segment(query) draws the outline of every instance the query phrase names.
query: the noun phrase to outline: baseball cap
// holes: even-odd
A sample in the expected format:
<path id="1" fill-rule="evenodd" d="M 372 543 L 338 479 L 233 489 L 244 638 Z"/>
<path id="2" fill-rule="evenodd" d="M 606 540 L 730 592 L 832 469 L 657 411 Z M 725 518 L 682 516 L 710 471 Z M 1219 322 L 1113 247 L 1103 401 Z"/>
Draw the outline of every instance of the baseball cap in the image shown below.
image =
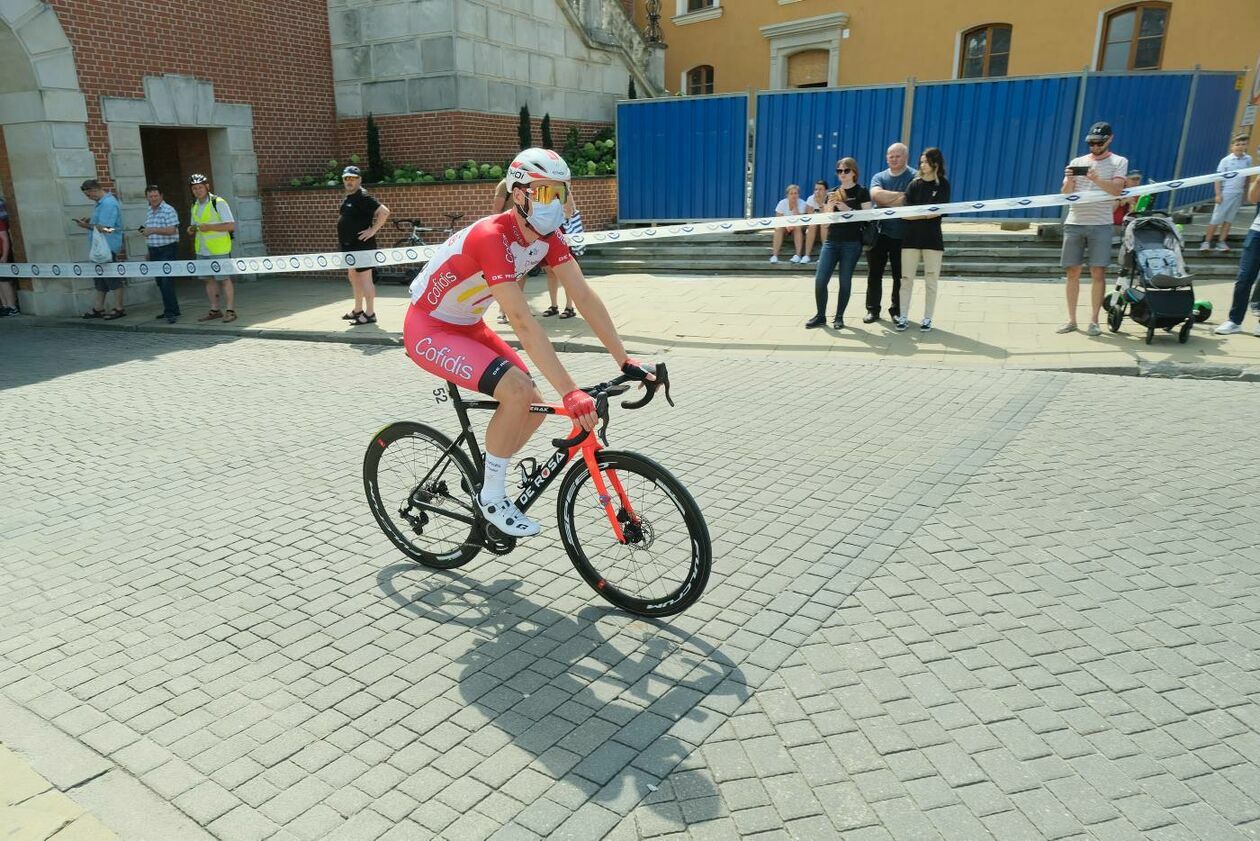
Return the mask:
<path id="1" fill-rule="evenodd" d="M 1112 128 L 1108 122 L 1100 121 L 1093 124 L 1089 129 L 1085 139 L 1089 142 L 1105 141 L 1113 136 Z"/>
<path id="2" fill-rule="evenodd" d="M 341 177 L 344 179 L 350 177 L 361 177 L 361 172 L 359 166 L 349 165 L 344 168 Z"/>

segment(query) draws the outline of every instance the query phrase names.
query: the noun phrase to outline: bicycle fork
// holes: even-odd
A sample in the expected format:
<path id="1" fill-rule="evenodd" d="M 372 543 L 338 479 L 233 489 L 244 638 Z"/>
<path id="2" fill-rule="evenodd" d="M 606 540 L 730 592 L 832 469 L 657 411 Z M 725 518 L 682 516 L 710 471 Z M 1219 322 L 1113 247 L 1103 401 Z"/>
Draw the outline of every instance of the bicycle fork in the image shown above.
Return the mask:
<path id="1" fill-rule="evenodd" d="M 630 542 L 627 538 L 623 526 L 623 515 L 626 523 L 638 523 L 638 518 L 622 483 L 615 470 L 610 467 L 607 472 L 608 478 L 607 484 L 599 467 L 596 455 L 600 447 L 592 435 L 588 441 L 593 442 L 582 446 L 582 454 L 597 492 L 599 501 L 604 510 L 613 531 L 619 543 L 626 544 Z M 609 484 L 615 492 L 621 507 L 621 517 L 613 507 Z"/>

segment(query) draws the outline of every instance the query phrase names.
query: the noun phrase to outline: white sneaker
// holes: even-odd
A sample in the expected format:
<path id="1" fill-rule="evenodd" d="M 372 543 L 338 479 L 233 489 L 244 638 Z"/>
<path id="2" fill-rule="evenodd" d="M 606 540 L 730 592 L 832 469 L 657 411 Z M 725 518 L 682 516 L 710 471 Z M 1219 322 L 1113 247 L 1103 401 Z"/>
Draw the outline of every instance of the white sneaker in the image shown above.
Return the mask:
<path id="1" fill-rule="evenodd" d="M 932 330 L 932 318 L 928 317 L 923 319 L 920 324 L 920 330 L 924 332 Z"/>
<path id="2" fill-rule="evenodd" d="M 1078 331 L 1078 326 L 1074 322 L 1069 322 L 1056 329 L 1056 334 L 1065 334 Z"/>
<path id="3" fill-rule="evenodd" d="M 768 262 L 772 264 L 777 264 L 779 261 L 779 257 L 778 259 L 777 255 L 774 255 L 770 257 Z"/>
<path id="4" fill-rule="evenodd" d="M 908 318 L 904 316 L 898 316 L 894 321 L 894 329 L 899 332 L 907 330 L 908 325 Z"/>
<path id="5" fill-rule="evenodd" d="M 1232 251 L 1230 247 L 1227 243 L 1223 241 L 1219 241 L 1216 246 L 1215 250 L 1219 252 L 1227 252 Z"/>
<path id="6" fill-rule="evenodd" d="M 803 265 L 811 262 L 811 258 L 807 255 L 802 256 L 799 262 Z"/>
<path id="7" fill-rule="evenodd" d="M 1086 331 L 1087 335 L 1093 337 L 1101 335 L 1101 330 L 1098 323 L 1090 323 Z"/>
<path id="8" fill-rule="evenodd" d="M 540 524 L 525 515 L 508 499 L 504 498 L 498 502 L 488 504 L 482 501 L 478 495 L 478 505 L 485 519 L 506 535 L 513 537 L 526 537 L 539 534 L 541 530 Z"/>
<path id="9" fill-rule="evenodd" d="M 1255 328 L 1253 328 L 1252 334 L 1255 336 L 1260 337 L 1260 323 L 1258 323 Z"/>
<path id="10" fill-rule="evenodd" d="M 795 264 L 801 262 L 801 259 L 799 255 L 795 255 L 790 258 L 790 262 Z"/>
<path id="11" fill-rule="evenodd" d="M 1228 320 L 1215 329 L 1214 333 L 1218 335 L 1227 335 L 1241 332 L 1241 325 L 1240 325 Z"/>
<path id="12" fill-rule="evenodd" d="M 1202 241 L 1200 246 L 1198 250 L 1201 252 L 1207 252 L 1211 250 L 1212 246 L 1211 242 L 1206 239 Z"/>

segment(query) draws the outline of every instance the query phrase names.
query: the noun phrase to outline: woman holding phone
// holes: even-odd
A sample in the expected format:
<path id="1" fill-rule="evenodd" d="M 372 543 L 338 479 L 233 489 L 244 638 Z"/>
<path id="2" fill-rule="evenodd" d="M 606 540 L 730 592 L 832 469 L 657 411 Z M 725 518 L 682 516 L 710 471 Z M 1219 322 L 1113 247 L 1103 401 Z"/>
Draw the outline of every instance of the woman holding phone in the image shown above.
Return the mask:
<path id="1" fill-rule="evenodd" d="M 829 282 L 834 270 L 839 267 L 840 286 L 836 312 L 832 325 L 837 330 L 844 328 L 843 316 L 850 296 L 852 276 L 862 251 L 862 223 L 830 223 L 827 236 L 819 256 L 815 278 L 816 315 L 806 322 L 805 327 L 811 329 L 825 326 Z M 859 183 L 859 172 L 856 160 L 850 156 L 837 161 L 836 170 L 839 186 L 828 195 L 822 212 L 868 209 L 872 206 L 869 190 Z"/>
<path id="2" fill-rule="evenodd" d="M 900 331 L 907 329 L 909 322 L 908 315 L 917 267 L 921 257 L 924 266 L 925 298 L 924 316 L 920 324 L 920 331 L 931 331 L 944 248 L 940 213 L 929 213 L 907 217 L 906 233 L 902 245 L 902 274 L 900 290 L 901 314 L 895 321 L 895 330 Z M 943 204 L 950 201 L 950 185 L 945 176 L 945 162 L 939 148 L 929 147 L 921 154 L 918 173 L 908 186 L 905 193 L 906 206 Z"/>

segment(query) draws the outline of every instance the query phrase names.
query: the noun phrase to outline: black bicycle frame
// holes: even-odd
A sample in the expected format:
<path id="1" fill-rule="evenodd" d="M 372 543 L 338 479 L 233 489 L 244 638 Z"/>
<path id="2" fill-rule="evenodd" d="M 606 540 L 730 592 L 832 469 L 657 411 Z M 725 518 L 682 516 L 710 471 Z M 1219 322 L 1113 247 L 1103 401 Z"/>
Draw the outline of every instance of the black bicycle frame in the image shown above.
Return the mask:
<path id="1" fill-rule="evenodd" d="M 461 426 L 461 432 L 443 454 L 446 459 L 454 449 L 464 443 L 478 473 L 484 474 L 484 458 L 471 426 L 468 410 L 495 410 L 500 406 L 497 400 L 465 400 L 461 397 L 457 386 L 448 382 L 445 389 L 436 389 L 433 394 L 438 403 L 445 402 L 447 395 L 453 404 Z M 570 460 L 570 450 L 558 448 L 546 462 L 540 465 L 535 461 L 533 470 L 523 478 L 523 489 L 514 502 L 523 514 L 537 500 Z M 529 412 L 540 414 L 555 414 L 555 410 L 547 405 L 532 405 Z M 430 473 L 442 464 L 441 459 Z M 429 479 L 427 474 L 420 484 Z"/>

